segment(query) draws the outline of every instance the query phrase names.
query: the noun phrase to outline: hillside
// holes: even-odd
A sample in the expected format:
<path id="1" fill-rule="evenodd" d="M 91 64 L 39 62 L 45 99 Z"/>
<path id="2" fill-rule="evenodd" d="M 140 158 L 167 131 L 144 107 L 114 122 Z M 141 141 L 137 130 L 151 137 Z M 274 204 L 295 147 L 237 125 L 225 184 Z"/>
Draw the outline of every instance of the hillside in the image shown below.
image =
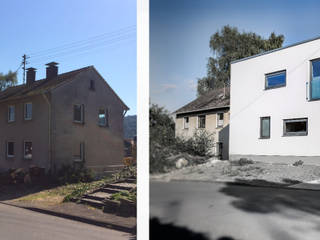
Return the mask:
<path id="1" fill-rule="evenodd" d="M 137 133 L 136 134 L 137 116 L 135 115 L 129 115 L 124 118 L 124 138 L 131 138 L 135 137 Z"/>

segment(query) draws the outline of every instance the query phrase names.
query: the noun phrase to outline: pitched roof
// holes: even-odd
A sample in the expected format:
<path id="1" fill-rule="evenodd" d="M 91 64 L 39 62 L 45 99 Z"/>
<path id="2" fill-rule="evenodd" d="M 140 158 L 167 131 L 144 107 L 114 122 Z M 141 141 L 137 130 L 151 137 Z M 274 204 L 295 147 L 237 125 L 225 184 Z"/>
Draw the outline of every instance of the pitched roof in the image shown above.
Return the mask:
<path id="1" fill-rule="evenodd" d="M 91 69 L 95 71 L 101 78 L 103 78 L 93 66 L 89 66 L 72 71 L 60 74 L 56 77 L 52 79 L 47 79 L 47 78 L 35 81 L 30 87 L 25 84 L 18 85 L 16 86 L 10 87 L 3 91 L 0 91 L 0 102 L 10 100 L 16 99 L 28 96 L 36 95 L 44 92 L 45 91 L 53 89 L 61 85 L 71 81 L 75 79 L 80 73 L 87 71 Z M 114 91 L 105 80 L 106 84 L 111 90 L 119 100 L 126 110 L 130 110 L 126 105 Z"/>
<path id="2" fill-rule="evenodd" d="M 230 88 L 228 87 L 226 88 L 214 89 L 203 95 L 199 97 L 193 101 L 187 104 L 174 112 L 176 114 L 187 113 L 191 112 L 209 110 L 213 109 L 229 107 L 230 103 Z"/>
<path id="3" fill-rule="evenodd" d="M 27 86 L 26 84 L 23 84 L 12 87 L 10 87 L 5 90 L 0 92 L 0 101 L 10 100 L 22 97 L 35 95 L 43 92 L 44 91 L 52 89 L 60 85 L 70 81 L 74 79 L 79 73 L 86 71 L 93 67 L 94 66 L 89 66 L 83 68 L 68 72 L 61 74 L 60 74 L 56 77 L 52 79 L 47 79 L 47 78 L 35 81 L 31 86 Z"/>

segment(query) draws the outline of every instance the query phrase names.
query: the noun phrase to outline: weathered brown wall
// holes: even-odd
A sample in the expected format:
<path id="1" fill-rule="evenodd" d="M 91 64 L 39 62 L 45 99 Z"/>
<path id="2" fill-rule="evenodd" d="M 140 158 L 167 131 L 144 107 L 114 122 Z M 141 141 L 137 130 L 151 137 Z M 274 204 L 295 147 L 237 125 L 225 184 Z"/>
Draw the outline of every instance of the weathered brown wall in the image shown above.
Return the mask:
<path id="1" fill-rule="evenodd" d="M 97 171 L 109 170 L 115 167 L 118 167 L 123 164 L 123 156 L 124 152 L 123 141 L 123 113 L 124 109 L 119 100 L 107 86 L 103 79 L 93 70 L 91 70 L 83 73 L 71 82 L 55 89 L 52 93 L 53 117 L 54 122 L 53 129 L 53 158 L 58 169 L 62 164 L 69 164 L 73 163 L 73 158 L 74 152 L 79 151 L 80 142 L 85 142 L 85 160 L 86 166 Z M 84 124 L 73 123 L 73 104 L 84 104 Z M 98 112 L 99 108 L 109 108 L 109 127 L 100 127 L 98 124 Z M 95 81 L 95 91 L 89 90 L 90 79 Z"/>
<path id="2" fill-rule="evenodd" d="M 30 97 L 14 101 L 4 102 L 0 103 L 0 170 L 6 170 L 9 168 L 21 168 L 19 167 L 28 168 L 31 164 L 49 169 L 48 152 L 48 111 L 47 104 L 41 94 L 36 96 Z M 33 160 L 25 160 L 23 153 L 24 149 L 23 145 L 25 141 L 32 141 L 33 145 Z M 15 142 L 15 156 L 12 158 L 7 158 L 6 153 L 6 141 L 10 141 Z M 24 103 L 32 101 L 32 120 L 24 120 Z M 15 105 L 15 122 L 8 123 L 8 105 Z"/>

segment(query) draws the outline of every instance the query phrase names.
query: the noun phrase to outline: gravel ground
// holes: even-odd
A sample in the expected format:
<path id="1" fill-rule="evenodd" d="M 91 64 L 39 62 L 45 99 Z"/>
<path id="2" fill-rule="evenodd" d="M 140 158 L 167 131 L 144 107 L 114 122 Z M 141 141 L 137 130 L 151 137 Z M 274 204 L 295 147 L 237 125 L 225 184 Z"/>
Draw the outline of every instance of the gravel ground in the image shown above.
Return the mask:
<path id="1" fill-rule="evenodd" d="M 255 181 L 260 181 L 277 184 L 290 185 L 298 183 L 315 181 L 320 179 L 320 166 L 304 165 L 297 166 L 280 164 L 273 164 L 257 162 L 241 166 L 233 162 L 227 161 L 214 160 L 204 164 L 193 166 L 189 166 L 182 169 L 176 170 L 163 174 L 154 174 L 150 176 L 151 180 L 169 181 L 174 180 L 210 181 L 218 181 L 235 182 L 248 181 L 246 182 Z"/>

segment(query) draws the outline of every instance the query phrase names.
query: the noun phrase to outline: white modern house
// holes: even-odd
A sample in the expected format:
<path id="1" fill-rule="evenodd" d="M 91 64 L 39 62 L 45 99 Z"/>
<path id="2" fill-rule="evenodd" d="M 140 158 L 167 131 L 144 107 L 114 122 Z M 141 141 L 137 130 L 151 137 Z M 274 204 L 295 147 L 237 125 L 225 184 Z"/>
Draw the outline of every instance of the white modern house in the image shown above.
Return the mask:
<path id="1" fill-rule="evenodd" d="M 307 163 L 320 164 L 320 37 L 309 40 L 278 49 L 235 61 L 231 63 L 230 124 L 229 152 L 231 160 L 242 158 L 248 158 L 259 161 L 286 163 L 290 163 L 301 160 Z"/>

